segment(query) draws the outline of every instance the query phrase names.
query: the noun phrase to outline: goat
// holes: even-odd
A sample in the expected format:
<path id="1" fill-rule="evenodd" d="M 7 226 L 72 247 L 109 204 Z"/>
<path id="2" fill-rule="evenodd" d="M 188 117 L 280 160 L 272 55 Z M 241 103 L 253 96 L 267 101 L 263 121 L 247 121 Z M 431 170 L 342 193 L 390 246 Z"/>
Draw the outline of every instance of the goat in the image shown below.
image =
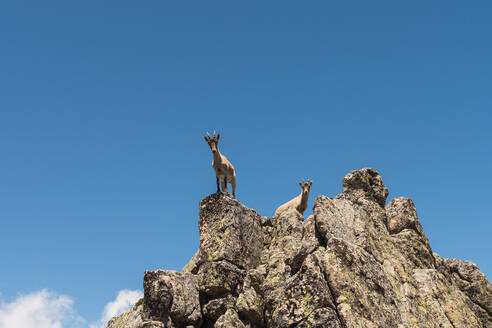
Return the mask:
<path id="1" fill-rule="evenodd" d="M 275 218 L 281 214 L 289 208 L 293 207 L 302 215 L 307 208 L 309 195 L 312 182 L 308 178 L 307 182 L 298 182 L 302 189 L 301 194 L 284 204 L 277 208 L 275 214 Z"/>
<path id="2" fill-rule="evenodd" d="M 220 193 L 219 181 L 222 187 L 222 191 L 228 193 L 227 183 L 230 183 L 232 187 L 232 192 L 233 198 L 235 198 L 236 180 L 236 175 L 235 170 L 232 164 L 228 161 L 226 157 L 219 152 L 218 146 L 218 142 L 220 138 L 220 134 L 215 135 L 215 130 L 212 138 L 207 131 L 207 136 L 204 136 L 205 141 L 209 144 L 213 157 L 212 166 L 215 171 L 216 175 L 217 189 L 217 193 Z"/>

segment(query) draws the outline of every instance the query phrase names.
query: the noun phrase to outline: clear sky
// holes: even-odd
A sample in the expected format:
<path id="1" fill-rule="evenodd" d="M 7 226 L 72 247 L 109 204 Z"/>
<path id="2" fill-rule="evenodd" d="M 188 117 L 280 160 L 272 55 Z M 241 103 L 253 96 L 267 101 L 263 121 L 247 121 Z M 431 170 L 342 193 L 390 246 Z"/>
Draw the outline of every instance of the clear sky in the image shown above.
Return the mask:
<path id="1" fill-rule="evenodd" d="M 492 3 L 488 1 L 274 1 L 268 2 L 224 1 L 9 1 L 0 3 L 0 320 L 20 297 L 50 292 L 53 301 L 64 294 L 71 302 L 69 307 L 88 325 L 99 320 L 106 304 L 114 300 L 121 289 L 142 290 L 143 271 L 160 268 L 180 270 L 198 249 L 198 202 L 216 189 L 211 152 L 202 137 L 208 129 L 221 132 L 220 149 L 236 167 L 238 200 L 266 216 L 272 216 L 277 206 L 300 193 L 298 179 L 314 179 L 307 215 L 311 214 L 314 199 L 319 193 L 332 197 L 341 192 L 343 175 L 356 168 L 376 167 L 390 191 L 388 201 L 397 196 L 412 197 L 433 250 L 443 256 L 475 261 L 490 278 L 492 271 L 491 245 L 492 125 Z"/>

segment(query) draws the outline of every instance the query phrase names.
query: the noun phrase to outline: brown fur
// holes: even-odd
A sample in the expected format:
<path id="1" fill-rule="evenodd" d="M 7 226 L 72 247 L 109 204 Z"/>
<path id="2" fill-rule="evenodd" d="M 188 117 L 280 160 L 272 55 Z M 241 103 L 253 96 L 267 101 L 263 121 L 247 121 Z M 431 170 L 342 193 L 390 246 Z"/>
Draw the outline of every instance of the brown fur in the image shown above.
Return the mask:
<path id="1" fill-rule="evenodd" d="M 312 186 L 312 181 L 308 180 L 305 183 L 303 179 L 303 181 L 298 183 L 302 189 L 300 195 L 278 207 L 275 213 L 275 217 L 278 216 L 288 209 L 294 207 L 299 213 L 303 214 L 306 209 L 307 209 L 308 201 L 310 190 L 311 184 Z"/>
<path id="2" fill-rule="evenodd" d="M 221 192 L 219 184 L 220 184 L 223 192 L 228 192 L 227 183 L 231 183 L 233 196 L 235 199 L 236 177 L 235 170 L 233 166 L 227 159 L 224 155 L 221 154 L 218 148 L 218 142 L 220 138 L 220 134 L 215 135 L 215 130 L 212 138 L 208 133 L 204 138 L 210 147 L 212 152 L 213 156 L 212 166 L 215 171 L 216 175 L 217 187 L 217 193 Z"/>

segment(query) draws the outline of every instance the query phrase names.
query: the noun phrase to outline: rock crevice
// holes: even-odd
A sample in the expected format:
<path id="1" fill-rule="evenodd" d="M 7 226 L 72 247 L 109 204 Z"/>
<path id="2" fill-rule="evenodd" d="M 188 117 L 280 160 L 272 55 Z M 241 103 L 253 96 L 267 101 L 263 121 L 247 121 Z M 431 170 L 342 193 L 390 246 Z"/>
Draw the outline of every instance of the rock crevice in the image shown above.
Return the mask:
<path id="1" fill-rule="evenodd" d="M 412 200 L 398 196 L 386 205 L 388 190 L 375 169 L 361 169 L 349 173 L 343 180 L 343 193 L 333 198 L 318 196 L 314 202 L 313 215 L 305 220 L 295 209 L 291 209 L 274 218 L 261 217 L 257 212 L 224 194 L 216 194 L 205 197 L 199 204 L 200 248 L 181 272 L 159 270 L 146 272 L 144 276 L 144 299 L 128 311 L 109 321 L 107 328 L 248 327 L 331 327 L 335 328 L 416 327 L 492 327 L 492 287 L 486 276 L 472 262 L 441 258 L 433 252 L 419 220 Z"/>

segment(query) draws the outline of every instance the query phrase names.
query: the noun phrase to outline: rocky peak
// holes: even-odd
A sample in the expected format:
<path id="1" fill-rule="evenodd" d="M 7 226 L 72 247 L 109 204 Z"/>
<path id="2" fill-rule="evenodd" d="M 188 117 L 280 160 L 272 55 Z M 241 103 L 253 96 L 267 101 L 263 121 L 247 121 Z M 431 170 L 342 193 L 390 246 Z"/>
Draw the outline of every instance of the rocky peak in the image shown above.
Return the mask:
<path id="1" fill-rule="evenodd" d="M 401 197 L 394 199 L 385 207 L 388 192 L 377 170 L 367 168 L 350 172 L 343 180 L 343 193 L 334 198 L 319 195 L 314 202 L 314 215 L 305 219 L 293 208 L 274 218 L 265 218 L 225 194 L 216 194 L 205 197 L 199 204 L 200 248 L 181 272 L 162 270 L 144 272 L 144 298 L 131 309 L 108 323 L 108 328 L 221 327 L 333 327 L 341 328 L 361 327 L 492 327 L 492 287 L 485 275 L 471 262 L 441 258 L 433 252 L 420 223 L 413 202 L 409 199 Z"/>
<path id="2" fill-rule="evenodd" d="M 360 170 L 354 170 L 346 175 L 343 180 L 343 193 L 338 197 L 350 199 L 356 202 L 362 199 L 372 200 L 378 203 L 381 207 L 385 206 L 386 201 L 389 191 L 383 183 L 380 174 L 375 169 L 369 168 L 364 168 Z"/>

